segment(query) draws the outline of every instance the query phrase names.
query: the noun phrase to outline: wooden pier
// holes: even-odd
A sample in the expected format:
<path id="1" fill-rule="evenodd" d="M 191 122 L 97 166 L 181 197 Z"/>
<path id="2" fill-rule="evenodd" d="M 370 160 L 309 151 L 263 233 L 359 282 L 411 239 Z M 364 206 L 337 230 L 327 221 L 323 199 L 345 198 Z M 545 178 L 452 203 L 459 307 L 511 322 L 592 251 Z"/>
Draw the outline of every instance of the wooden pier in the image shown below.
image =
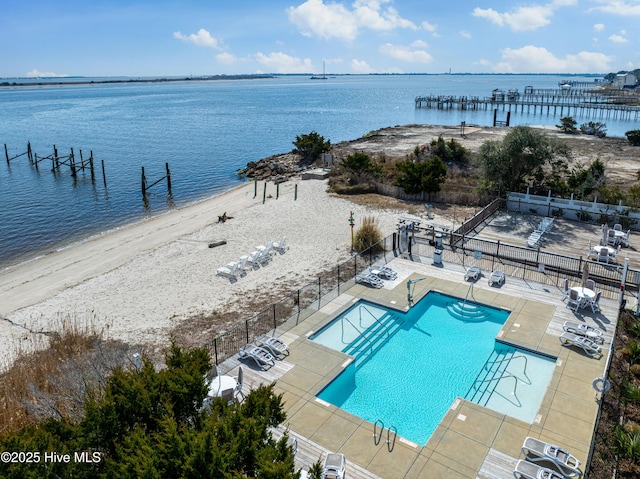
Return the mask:
<path id="1" fill-rule="evenodd" d="M 523 93 L 513 90 L 506 91 L 495 89 L 490 97 L 433 95 L 415 97 L 415 108 L 430 108 L 444 110 L 455 109 L 473 111 L 477 110 L 500 109 L 515 112 L 539 114 L 550 114 L 564 116 L 575 116 L 625 120 L 638 120 L 640 116 L 640 108 L 637 95 L 631 95 L 621 92 L 612 95 L 599 90 L 589 89 L 534 89 L 528 86 Z"/>

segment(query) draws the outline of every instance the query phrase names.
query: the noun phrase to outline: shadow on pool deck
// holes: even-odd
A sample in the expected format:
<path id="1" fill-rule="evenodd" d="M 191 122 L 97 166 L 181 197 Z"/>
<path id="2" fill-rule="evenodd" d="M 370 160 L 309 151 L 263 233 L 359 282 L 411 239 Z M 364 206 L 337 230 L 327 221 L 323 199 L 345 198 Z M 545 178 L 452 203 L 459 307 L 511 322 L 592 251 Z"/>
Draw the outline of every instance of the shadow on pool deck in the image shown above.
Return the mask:
<path id="1" fill-rule="evenodd" d="M 387 479 L 486 478 L 511 479 L 525 436 L 531 436 L 565 447 L 581 461 L 583 471 L 589 453 L 598 407 L 598 397 L 592 386 L 593 379 L 603 376 L 618 315 L 618 303 L 612 300 L 601 299 L 602 312 L 597 315 L 583 309 L 578 315 L 564 306 L 559 290 L 551 286 L 533 284 L 509 277 L 501 288 L 490 287 L 485 275 L 470 289 L 470 283 L 464 281 L 462 267 L 448 264 L 444 268 L 397 259 L 390 264 L 398 273 L 398 279 L 377 290 L 356 284 L 301 323 L 281 334 L 289 344 L 292 353 L 268 372 L 258 371 L 245 364 L 245 383 L 250 387 L 276 380 L 276 390 L 283 395 L 288 419 L 286 425 L 299 440 L 299 452 L 296 456 L 296 466 L 306 469 L 324 452 L 339 452 L 346 455 L 348 462 L 348 476 L 354 478 L 379 477 Z M 534 422 L 529 424 L 461 399 L 453 403 L 426 445 L 417 445 L 398 436 L 391 452 L 386 442 L 386 430 L 378 445 L 374 444 L 372 424 L 316 398 L 316 394 L 349 364 L 350 357 L 306 339 L 312 331 L 316 331 L 361 298 L 398 309 L 407 309 L 407 279 L 426 278 L 415 284 L 415 302 L 432 290 L 464 298 L 468 293 L 474 301 L 510 310 L 511 314 L 497 336 L 506 342 L 557 357 L 554 373 Z M 563 321 L 582 321 L 604 331 L 603 357 L 597 359 L 589 357 L 579 350 L 562 346 L 559 342 Z M 234 357 L 224 363 L 222 370 L 235 369 L 240 362 Z"/>

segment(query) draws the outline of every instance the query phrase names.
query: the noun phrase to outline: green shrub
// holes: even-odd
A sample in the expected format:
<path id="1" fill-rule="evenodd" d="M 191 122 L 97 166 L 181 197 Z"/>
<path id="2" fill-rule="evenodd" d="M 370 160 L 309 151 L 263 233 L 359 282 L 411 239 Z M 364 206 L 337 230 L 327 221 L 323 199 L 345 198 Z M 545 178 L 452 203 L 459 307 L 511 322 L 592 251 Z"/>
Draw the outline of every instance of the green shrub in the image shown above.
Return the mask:
<path id="1" fill-rule="evenodd" d="M 625 133 L 625 134 L 630 144 L 636 146 L 640 146 L 640 130 L 631 130 L 626 132 Z"/>
<path id="2" fill-rule="evenodd" d="M 617 426 L 614 432 L 613 450 L 620 457 L 634 461 L 640 459 L 640 433 L 627 433 L 622 426 Z"/>

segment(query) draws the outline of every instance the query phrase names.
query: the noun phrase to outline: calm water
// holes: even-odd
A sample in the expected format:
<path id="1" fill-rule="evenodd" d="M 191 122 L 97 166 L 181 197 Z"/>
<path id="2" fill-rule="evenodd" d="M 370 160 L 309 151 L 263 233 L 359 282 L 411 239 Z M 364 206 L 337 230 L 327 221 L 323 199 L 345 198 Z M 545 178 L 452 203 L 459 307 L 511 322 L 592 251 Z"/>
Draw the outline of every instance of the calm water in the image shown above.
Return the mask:
<path id="1" fill-rule="evenodd" d="M 44 161 L 37 172 L 23 156 L 8 163 L 0 157 L 0 268 L 68 244 L 91 235 L 216 194 L 239 183 L 235 173 L 248 162 L 291 150 L 296 136 L 315 130 L 333 143 L 357 138 L 375 129 L 411 123 L 457 125 L 463 120 L 470 124 L 491 125 L 492 112 L 443 112 L 414 108 L 414 98 L 419 95 L 440 94 L 488 96 L 494 88 L 556 88 L 561 76 L 480 75 L 444 76 L 342 76 L 323 81 L 311 81 L 306 77 L 287 76 L 270 79 L 200 82 L 179 82 L 105 85 L 41 86 L 0 89 L 0 142 L 7 145 L 10 157 L 25 152 L 28 140 L 37 156 L 51 155 L 56 144 L 59 155 L 67 155 L 73 146 L 77 160 L 81 149 L 85 159 L 92 150 L 99 171 L 101 160 L 105 164 L 107 185 L 105 189 L 100 170 L 93 184 L 87 171 L 73 180 L 68 166 L 53 174 L 50 161 Z M 168 201 L 164 184 L 155 185 L 147 205 L 143 204 L 140 189 L 141 166 L 150 184 L 165 175 L 165 162 L 170 163 L 174 199 Z M 559 119 L 549 116 L 512 114 L 512 124 L 557 124 Z M 607 123 L 609 136 L 621 136 L 634 125 Z"/>

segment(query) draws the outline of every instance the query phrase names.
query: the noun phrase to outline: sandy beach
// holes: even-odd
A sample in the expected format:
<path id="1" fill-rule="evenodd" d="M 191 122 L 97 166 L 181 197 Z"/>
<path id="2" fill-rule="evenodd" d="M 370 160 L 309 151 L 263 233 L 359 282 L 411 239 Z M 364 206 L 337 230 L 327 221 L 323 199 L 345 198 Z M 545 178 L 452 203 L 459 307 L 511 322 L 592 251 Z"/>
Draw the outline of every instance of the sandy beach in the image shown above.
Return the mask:
<path id="1" fill-rule="evenodd" d="M 294 181 L 281 184 L 278 200 L 274 183 L 268 183 L 266 202 L 262 201 L 263 181 L 258 184 L 258 196 L 254 199 L 254 184 L 248 183 L 218 196 L 141 222 L 5 270 L 0 277 L 0 362 L 5 366 L 11 362 L 17 350 L 27 350 L 43 343 L 44 333 L 57 330 L 65 318 L 105 329 L 109 337 L 133 344 L 161 347 L 167 344 L 171 333 L 191 316 L 223 311 L 237 301 L 279 291 L 292 291 L 314 279 L 321 271 L 349 258 L 350 241 L 349 214 L 353 211 L 357 227 L 365 216 L 375 216 L 384 235 L 393 231 L 398 215 L 395 211 L 374 211 L 328 194 L 326 180 Z M 216 269 L 254 251 L 258 245 L 278 240 L 285 235 L 290 248 L 284 255 L 276 255 L 269 265 L 250 272 L 234 283 L 216 274 Z M 233 218 L 224 223 L 218 223 L 218 216 L 226 213 Z M 225 245 L 209 249 L 209 243 L 226 240 Z M 298 184 L 298 197 L 294 200 L 294 184 Z"/>

